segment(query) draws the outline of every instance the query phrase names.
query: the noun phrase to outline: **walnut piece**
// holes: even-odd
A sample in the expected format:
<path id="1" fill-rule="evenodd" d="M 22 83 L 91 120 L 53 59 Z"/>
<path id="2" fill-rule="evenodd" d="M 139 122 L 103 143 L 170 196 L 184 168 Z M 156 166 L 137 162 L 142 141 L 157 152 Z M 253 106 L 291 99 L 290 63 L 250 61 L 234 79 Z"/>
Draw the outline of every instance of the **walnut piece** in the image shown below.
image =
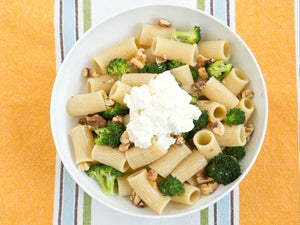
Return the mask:
<path id="1" fill-rule="evenodd" d="M 215 181 L 213 181 L 209 183 L 202 184 L 200 188 L 202 194 L 205 195 L 209 195 L 213 192 L 218 188 L 218 183 Z"/>
<path id="2" fill-rule="evenodd" d="M 129 150 L 129 148 L 131 144 L 132 143 L 128 143 L 124 144 L 122 143 L 120 144 L 118 149 L 120 150 L 118 151 L 124 152 L 128 150 Z"/>
<path id="3" fill-rule="evenodd" d="M 206 87 L 206 83 L 204 81 L 200 81 L 198 82 L 197 82 L 192 85 L 193 89 L 199 91 L 200 92 Z"/>
<path id="4" fill-rule="evenodd" d="M 213 178 L 207 176 L 207 175 L 205 170 L 201 170 L 194 176 L 196 177 L 196 181 L 198 184 L 202 184 L 212 182 L 213 180 Z"/>
<path id="5" fill-rule="evenodd" d="M 199 77 L 203 78 L 204 79 L 208 79 L 208 73 L 206 71 L 205 67 L 201 67 L 198 69 L 198 73 Z"/>
<path id="6" fill-rule="evenodd" d="M 158 176 L 157 172 L 155 170 L 151 169 L 148 171 L 148 173 L 147 177 L 148 181 L 156 181 L 156 180 Z"/>
<path id="7" fill-rule="evenodd" d="M 249 142 L 252 134 L 254 130 L 254 128 L 252 124 L 250 124 L 246 126 L 245 129 L 246 138 L 246 142 Z"/>
<path id="8" fill-rule="evenodd" d="M 106 127 L 107 125 L 107 121 L 101 116 L 97 114 L 96 114 L 92 116 L 88 116 L 84 119 L 86 119 L 86 123 L 91 130 L 94 130 L 100 127 Z"/>
<path id="9" fill-rule="evenodd" d="M 95 70 L 97 69 L 90 68 L 86 68 L 83 70 L 82 77 L 86 78 L 91 77 L 95 78 L 93 77 L 98 77 L 101 75 Z"/>
<path id="10" fill-rule="evenodd" d="M 131 65 L 139 69 L 143 69 L 146 63 L 146 58 L 145 49 L 141 48 L 136 52 L 136 54 L 130 61 Z"/>
<path id="11" fill-rule="evenodd" d="M 105 105 L 108 107 L 110 107 L 114 106 L 115 102 L 111 99 L 112 98 L 106 97 L 104 101 L 105 101 Z"/>
<path id="12" fill-rule="evenodd" d="M 224 134 L 225 130 L 224 125 L 219 121 L 210 121 L 209 124 L 210 128 L 214 134 L 216 134 L 222 136 Z"/>
<path id="13" fill-rule="evenodd" d="M 91 168 L 91 163 L 89 162 L 82 162 L 78 164 L 77 167 L 80 171 L 85 171 L 89 170 L 90 166 Z"/>
<path id="14" fill-rule="evenodd" d="M 79 125 L 86 125 L 87 121 L 86 122 L 86 118 L 80 118 L 78 122 Z"/>
<path id="15" fill-rule="evenodd" d="M 254 96 L 253 90 L 251 89 L 247 89 L 243 91 L 238 95 L 238 99 L 241 100 L 243 98 L 253 98 Z"/>
<path id="16" fill-rule="evenodd" d="M 143 69 L 145 65 L 146 64 L 144 64 L 136 58 L 132 58 L 130 61 L 130 63 L 134 66 L 139 69 Z"/>
<path id="17" fill-rule="evenodd" d="M 156 62 L 157 64 L 161 64 L 167 61 L 167 59 L 163 57 L 157 56 L 156 58 Z"/>
<path id="18" fill-rule="evenodd" d="M 120 142 L 123 144 L 127 144 L 130 143 L 129 136 L 127 131 L 124 131 L 121 136 L 120 138 Z"/>
<path id="19" fill-rule="evenodd" d="M 211 59 L 204 57 L 206 56 L 204 56 L 200 54 L 199 53 L 197 60 L 197 65 L 201 67 L 204 67 L 213 63 L 214 61 L 214 59 L 210 58 Z"/>
<path id="20" fill-rule="evenodd" d="M 135 191 L 132 191 L 130 197 L 130 202 L 135 206 L 140 208 L 144 208 L 146 205 L 142 199 L 137 195 Z"/>
<path id="21" fill-rule="evenodd" d="M 116 116 L 112 118 L 112 122 L 119 123 L 117 124 L 122 124 L 123 122 L 123 116 L 119 115 L 117 116 Z"/>
<path id="22" fill-rule="evenodd" d="M 185 143 L 185 139 L 180 135 L 179 134 L 176 138 L 176 140 L 175 144 L 179 146 L 183 145 Z"/>
<path id="23" fill-rule="evenodd" d="M 162 18 L 162 20 L 161 18 L 158 22 L 158 25 L 161 27 L 170 27 L 173 25 L 167 20 Z"/>

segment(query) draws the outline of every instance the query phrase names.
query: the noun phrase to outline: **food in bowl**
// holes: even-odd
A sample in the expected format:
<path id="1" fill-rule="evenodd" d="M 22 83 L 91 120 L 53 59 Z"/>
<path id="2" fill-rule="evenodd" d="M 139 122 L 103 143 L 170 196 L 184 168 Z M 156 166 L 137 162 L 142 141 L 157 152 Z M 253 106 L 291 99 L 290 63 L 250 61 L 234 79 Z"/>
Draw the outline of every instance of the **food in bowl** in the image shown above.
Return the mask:
<path id="1" fill-rule="evenodd" d="M 201 41 L 200 26 L 195 26 L 189 31 L 177 31 L 167 19 L 160 19 L 158 25 L 142 24 L 139 39 L 132 37 L 109 47 L 91 59 L 95 68 L 85 68 L 82 75 L 87 78 L 88 93 L 72 96 L 67 103 L 67 111 L 72 116 L 80 117 L 78 125 L 70 131 L 76 164 L 79 170 L 86 171 L 89 176 L 95 178 L 101 186 L 104 193 L 128 196 L 133 205 L 140 207 L 148 206 L 160 214 L 171 201 L 190 206 L 196 203 L 201 195 L 209 195 L 217 189 L 219 184 L 229 184 L 239 177 L 241 170 L 238 162 L 245 154 L 245 145 L 249 141 L 254 127 L 247 123 L 255 107 L 252 100 L 253 92 L 250 88 L 244 89 L 249 82 L 247 75 L 230 62 L 230 43 L 226 40 L 217 40 Z"/>

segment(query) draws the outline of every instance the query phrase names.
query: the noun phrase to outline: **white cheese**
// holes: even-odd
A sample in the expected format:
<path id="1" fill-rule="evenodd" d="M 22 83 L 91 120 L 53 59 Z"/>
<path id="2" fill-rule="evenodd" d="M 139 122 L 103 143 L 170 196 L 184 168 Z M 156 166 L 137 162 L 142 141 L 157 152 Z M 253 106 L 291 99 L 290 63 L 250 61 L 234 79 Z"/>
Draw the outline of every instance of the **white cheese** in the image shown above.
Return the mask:
<path id="1" fill-rule="evenodd" d="M 129 135 L 129 140 L 134 143 L 136 147 L 145 148 L 151 146 L 151 139 L 155 136 L 157 141 L 165 150 L 175 143 L 175 138 L 171 137 L 171 134 L 178 134 L 192 130 L 194 126 L 193 121 L 199 118 L 201 112 L 198 107 L 190 104 L 191 97 L 187 92 L 180 88 L 172 74 L 168 70 L 150 81 L 148 85 L 145 84 L 139 87 L 133 87 L 130 92 L 131 93 L 125 96 L 124 101 L 130 110 L 130 121 L 127 126 L 127 130 Z"/>

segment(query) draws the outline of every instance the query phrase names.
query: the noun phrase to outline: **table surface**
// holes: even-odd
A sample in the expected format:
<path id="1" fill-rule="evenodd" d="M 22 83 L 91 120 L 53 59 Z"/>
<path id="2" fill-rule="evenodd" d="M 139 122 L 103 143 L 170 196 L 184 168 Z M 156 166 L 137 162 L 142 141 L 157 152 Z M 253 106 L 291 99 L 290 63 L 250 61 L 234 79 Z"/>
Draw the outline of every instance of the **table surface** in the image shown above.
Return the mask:
<path id="1" fill-rule="evenodd" d="M 299 224 L 299 177 L 298 96 L 297 91 L 299 87 L 299 1 L 264 0 L 266 1 L 235 0 L 129 0 L 125 1 L 119 0 L 70 0 L 42 1 L 18 0 L 14 1 L 2 0 L 0 4 L 0 71 L 3 76 L 0 85 L 1 122 L 0 128 L 0 185 L 0 224 L 131 224 L 173 224 L 177 225 L 188 224 L 202 225 L 207 224 Z M 70 49 L 85 31 L 111 15 L 125 9 L 150 3 L 159 4 L 175 4 L 199 9 L 213 15 L 239 34 L 253 52 L 261 68 L 267 87 L 269 106 L 269 118 L 267 132 L 262 149 L 251 171 L 234 191 L 215 204 L 200 212 L 174 219 L 162 219 L 156 220 L 136 218 L 122 214 L 107 208 L 92 199 L 72 180 L 56 153 L 51 133 L 49 116 L 51 92 L 58 68 Z"/>

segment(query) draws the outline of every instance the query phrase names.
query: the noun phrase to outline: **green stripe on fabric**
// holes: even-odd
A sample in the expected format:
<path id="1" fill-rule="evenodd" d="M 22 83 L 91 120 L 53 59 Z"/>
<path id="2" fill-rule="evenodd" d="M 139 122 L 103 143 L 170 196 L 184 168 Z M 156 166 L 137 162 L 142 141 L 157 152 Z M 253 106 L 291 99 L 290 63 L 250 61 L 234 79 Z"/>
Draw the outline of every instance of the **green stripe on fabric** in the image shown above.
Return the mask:
<path id="1" fill-rule="evenodd" d="M 91 225 L 91 197 L 85 193 L 84 192 L 83 208 L 83 225 Z"/>
<path id="2" fill-rule="evenodd" d="M 205 0 L 197 0 L 197 8 L 203 11 L 205 10 Z"/>
<path id="3" fill-rule="evenodd" d="M 201 223 L 199 224 L 204 225 L 208 225 L 209 224 L 208 219 L 208 208 L 201 210 L 200 213 L 201 214 L 200 221 Z"/>
<path id="4" fill-rule="evenodd" d="M 88 194 L 84 193 L 83 202 L 83 225 L 91 225 L 91 206 L 92 200 L 90 196 Z M 83 29 L 85 33 L 91 26 L 91 0 L 83 0 Z"/>
<path id="5" fill-rule="evenodd" d="M 83 22 L 84 28 L 84 32 L 86 32 L 91 26 L 91 0 L 83 0 L 83 14 L 84 24 Z"/>

